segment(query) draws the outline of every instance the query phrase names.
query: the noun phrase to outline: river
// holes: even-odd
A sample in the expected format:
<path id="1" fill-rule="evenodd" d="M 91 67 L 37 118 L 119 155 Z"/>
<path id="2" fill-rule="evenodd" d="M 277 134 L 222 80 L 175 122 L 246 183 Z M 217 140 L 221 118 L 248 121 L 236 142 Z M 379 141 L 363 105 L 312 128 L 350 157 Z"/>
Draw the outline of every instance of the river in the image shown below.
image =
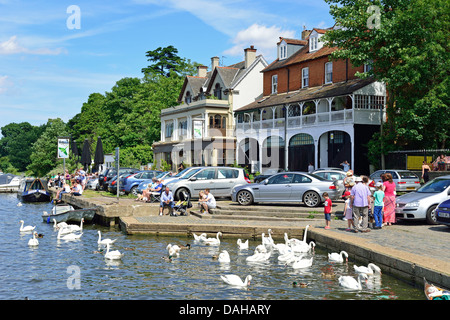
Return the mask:
<path id="1" fill-rule="evenodd" d="M 0 194 L 0 271 L 0 300 L 42 299 L 63 300 L 81 299 L 96 300 L 148 300 L 260 300 L 264 299 L 279 300 L 289 299 L 310 300 L 424 300 L 423 291 L 385 273 L 363 285 L 363 290 L 348 290 L 340 287 L 337 279 L 339 275 L 355 276 L 353 265 L 358 263 L 350 260 L 347 264 L 328 263 L 327 251 L 316 246 L 312 268 L 295 269 L 278 261 L 276 252 L 267 262 L 249 263 L 246 259 L 260 242 L 250 241 L 250 249 L 239 251 L 235 239 L 224 236 L 219 247 L 196 244 L 191 238 L 126 235 L 118 230 L 96 225 L 84 225 L 83 234 L 80 240 L 66 242 L 57 239 L 57 234 L 52 225 L 42 222 L 41 213 L 51 210 L 51 203 L 24 203 L 20 207 L 16 194 Z M 111 249 L 125 253 L 121 261 L 112 262 L 105 259 L 97 244 L 99 229 L 103 238 L 118 239 Z M 249 289 L 234 288 L 223 282 L 219 275 L 236 274 L 243 279 L 250 274 L 253 278 Z M 27 225 L 36 226 L 36 231 L 44 235 L 36 248 L 27 246 L 32 233 L 19 233 L 21 219 Z M 180 256 L 169 263 L 161 257 L 167 256 L 166 246 L 170 243 L 180 245 L 191 244 L 191 250 L 181 251 Z M 231 256 L 231 263 L 224 264 L 211 258 L 225 248 Z M 307 283 L 307 287 L 293 287 L 293 281 Z M 331 279 L 323 277 L 323 273 L 335 273 L 337 278 Z"/>

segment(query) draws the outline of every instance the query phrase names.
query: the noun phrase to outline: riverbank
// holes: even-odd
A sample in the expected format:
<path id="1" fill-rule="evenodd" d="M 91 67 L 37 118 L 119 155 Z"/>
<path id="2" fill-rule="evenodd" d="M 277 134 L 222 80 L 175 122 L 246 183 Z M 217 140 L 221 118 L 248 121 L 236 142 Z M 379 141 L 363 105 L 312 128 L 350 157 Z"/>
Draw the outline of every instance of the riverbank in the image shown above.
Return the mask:
<path id="1" fill-rule="evenodd" d="M 291 238 L 302 238 L 306 226 L 311 225 L 306 234 L 308 241 L 314 241 L 319 246 L 334 252 L 344 250 L 349 254 L 349 258 L 364 264 L 371 262 L 378 264 L 384 272 L 390 273 L 418 286 L 422 286 L 424 277 L 430 282 L 445 287 L 450 288 L 450 252 L 445 248 L 448 242 L 450 229 L 445 226 L 404 222 L 367 233 L 356 234 L 345 231 L 348 222 L 340 219 L 343 208 L 343 201 L 336 201 L 333 206 L 334 218 L 331 222 L 331 230 L 325 230 L 321 208 L 308 208 L 302 205 L 270 205 L 251 206 L 247 211 L 258 211 L 262 213 L 257 217 L 239 212 L 242 207 L 235 205 L 235 216 L 222 214 L 203 216 L 194 215 L 173 217 L 169 216 L 159 216 L 159 204 L 139 203 L 131 199 L 119 199 L 103 196 L 87 198 L 63 195 L 65 201 L 79 207 L 99 206 L 98 217 L 99 221 L 112 227 L 119 225 L 122 232 L 130 235 L 139 234 L 172 235 L 191 237 L 193 233 L 206 233 L 211 236 L 221 231 L 224 238 L 250 238 L 258 240 L 270 228 L 273 232 L 272 236 L 276 242 L 283 241 L 284 232 Z M 299 218 L 286 217 L 272 218 L 267 217 L 289 210 Z M 218 201 L 218 205 L 233 209 L 233 204 L 229 201 Z"/>

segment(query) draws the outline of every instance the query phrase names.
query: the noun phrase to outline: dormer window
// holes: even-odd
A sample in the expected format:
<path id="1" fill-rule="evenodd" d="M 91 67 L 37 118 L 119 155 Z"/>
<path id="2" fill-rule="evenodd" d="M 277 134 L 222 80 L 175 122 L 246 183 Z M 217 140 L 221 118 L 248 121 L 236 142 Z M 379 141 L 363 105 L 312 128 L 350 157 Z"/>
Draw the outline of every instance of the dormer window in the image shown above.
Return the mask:
<path id="1" fill-rule="evenodd" d="M 318 37 L 316 36 L 314 37 L 310 37 L 309 42 L 309 51 L 312 52 L 318 50 Z"/>
<path id="2" fill-rule="evenodd" d="M 283 42 L 280 46 L 280 60 L 286 59 L 287 57 L 287 45 L 284 43 Z"/>
<path id="3" fill-rule="evenodd" d="M 185 97 L 185 103 L 188 104 L 192 102 L 192 97 L 190 91 L 187 91 Z"/>
<path id="4" fill-rule="evenodd" d="M 221 98 L 222 100 L 222 91 L 219 83 L 216 83 L 214 91 L 214 96 L 220 100 Z"/>

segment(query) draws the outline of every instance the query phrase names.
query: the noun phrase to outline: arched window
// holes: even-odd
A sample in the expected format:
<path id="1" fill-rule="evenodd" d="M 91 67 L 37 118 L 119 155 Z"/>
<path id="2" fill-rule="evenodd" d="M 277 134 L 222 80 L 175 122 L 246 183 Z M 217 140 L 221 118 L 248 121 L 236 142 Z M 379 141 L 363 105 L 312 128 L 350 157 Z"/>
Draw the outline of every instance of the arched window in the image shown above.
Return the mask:
<path id="1" fill-rule="evenodd" d="M 219 99 L 222 99 L 222 91 L 219 83 L 216 83 L 214 91 L 214 96 Z"/>
<path id="2" fill-rule="evenodd" d="M 217 114 L 215 115 L 211 115 L 209 118 L 209 124 L 210 128 L 215 128 L 219 129 L 226 128 L 226 116 L 222 116 L 222 115 Z"/>
<path id="3" fill-rule="evenodd" d="M 314 141 L 312 136 L 308 134 L 302 133 L 301 133 L 294 136 L 290 139 L 290 141 L 289 145 L 292 146 L 309 145 L 314 144 Z"/>

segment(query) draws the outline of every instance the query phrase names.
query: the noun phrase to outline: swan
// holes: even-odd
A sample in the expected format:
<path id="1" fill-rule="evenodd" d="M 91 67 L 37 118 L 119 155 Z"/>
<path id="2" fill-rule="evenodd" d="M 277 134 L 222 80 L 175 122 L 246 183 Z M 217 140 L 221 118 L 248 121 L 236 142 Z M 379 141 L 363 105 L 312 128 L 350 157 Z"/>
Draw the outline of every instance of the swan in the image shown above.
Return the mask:
<path id="1" fill-rule="evenodd" d="M 168 251 L 169 256 L 175 256 L 173 255 L 179 256 L 179 251 L 182 249 L 177 245 L 168 244 L 166 248 Z"/>
<path id="2" fill-rule="evenodd" d="M 22 203 L 20 201 L 17 205 L 17 207 L 23 206 L 22 205 Z"/>
<path id="3" fill-rule="evenodd" d="M 121 253 L 117 250 L 113 251 L 109 251 L 110 249 L 110 244 L 108 243 L 106 244 L 107 248 L 107 252 L 105 254 L 105 258 L 111 260 L 118 260 L 122 258 L 124 254 Z"/>
<path id="4" fill-rule="evenodd" d="M 78 235 L 71 233 L 63 235 L 61 234 L 63 229 L 59 229 L 57 237 L 57 239 L 66 240 L 75 240 L 80 239 L 83 233 L 78 234 Z"/>
<path id="5" fill-rule="evenodd" d="M 202 242 L 207 238 L 207 234 L 205 233 L 203 233 L 199 236 L 194 233 L 193 232 L 194 240 L 197 241 Z"/>
<path id="6" fill-rule="evenodd" d="M 290 250 L 285 253 L 281 255 L 278 256 L 278 261 L 282 261 L 288 263 L 297 259 L 294 252 L 291 250 Z"/>
<path id="7" fill-rule="evenodd" d="M 111 240 L 113 239 L 103 239 L 102 241 L 101 236 L 101 232 L 102 231 L 98 230 L 98 235 L 99 235 L 97 243 L 100 245 L 105 245 L 109 243 L 109 244 L 113 244 L 117 239 Z"/>
<path id="8" fill-rule="evenodd" d="M 310 226 L 311 225 L 306 225 L 304 232 L 303 238 L 303 242 L 306 243 L 307 235 L 307 231 Z"/>
<path id="9" fill-rule="evenodd" d="M 219 232 L 216 234 L 216 238 L 207 238 L 204 240 L 205 244 L 212 245 L 220 245 L 220 241 L 219 237 L 223 235 L 221 234 L 223 233 Z"/>
<path id="10" fill-rule="evenodd" d="M 305 259 L 301 258 L 297 260 L 295 260 L 292 266 L 294 268 L 307 268 L 312 266 L 313 261 L 313 257 L 309 258 L 311 259 Z"/>
<path id="11" fill-rule="evenodd" d="M 53 218 L 54 226 L 53 224 L 54 229 L 58 229 L 63 228 L 68 226 L 69 225 L 65 222 L 63 222 L 57 223 L 56 219 Z"/>
<path id="12" fill-rule="evenodd" d="M 240 277 L 236 275 L 220 275 L 221 279 L 226 283 L 233 286 L 246 287 L 250 285 L 250 281 L 252 280 L 252 276 L 250 275 L 247 276 L 243 282 Z"/>
<path id="13" fill-rule="evenodd" d="M 284 243 L 280 243 L 278 244 L 274 244 L 273 246 L 274 250 L 278 251 L 281 255 L 282 255 L 290 251 L 292 251 L 290 246 L 289 246 Z"/>
<path id="14" fill-rule="evenodd" d="M 376 265 L 372 263 L 369 263 L 367 267 L 363 266 L 358 266 L 354 265 L 354 268 L 355 272 L 359 273 L 363 273 L 369 275 L 373 275 L 374 273 L 381 274 L 381 269 Z"/>
<path id="15" fill-rule="evenodd" d="M 39 243 L 35 236 L 36 236 L 37 233 L 35 232 L 33 232 L 33 236 L 32 239 L 29 240 L 28 245 L 31 246 L 38 246 L 39 244 Z"/>
<path id="16" fill-rule="evenodd" d="M 338 262 L 342 263 L 344 262 L 344 258 L 343 257 L 345 254 L 345 261 L 348 262 L 348 255 L 345 251 L 341 251 L 338 255 L 338 253 L 328 253 L 328 258 L 330 262 Z"/>
<path id="17" fill-rule="evenodd" d="M 74 224 L 70 224 L 65 227 L 68 228 L 73 232 L 76 231 L 83 231 L 83 227 L 84 219 L 83 217 L 81 220 L 80 226 Z"/>
<path id="18" fill-rule="evenodd" d="M 268 246 L 269 246 L 269 247 L 274 245 L 274 242 L 271 235 L 272 231 L 271 229 L 268 229 L 268 237 L 265 237 L 265 233 L 262 233 L 262 244 Z"/>
<path id="19" fill-rule="evenodd" d="M 224 262 L 226 263 L 230 262 L 230 258 L 229 253 L 225 250 L 224 250 L 219 254 L 218 259 L 219 262 Z"/>
<path id="20" fill-rule="evenodd" d="M 264 261 L 269 259 L 271 255 L 271 252 L 262 252 L 256 249 L 255 249 L 254 253 L 252 256 L 248 256 L 246 259 L 246 261 L 253 262 L 260 261 Z"/>
<path id="21" fill-rule="evenodd" d="M 346 288 L 351 289 L 361 290 L 362 288 L 361 283 L 361 279 L 363 279 L 367 280 L 368 278 L 369 277 L 365 274 L 359 274 L 357 280 L 356 279 L 350 276 L 340 276 L 338 280 L 340 285 Z"/>
<path id="22" fill-rule="evenodd" d="M 23 224 L 24 226 L 24 221 L 22 220 L 20 220 L 21 225 L 20 230 L 20 232 L 28 232 L 32 231 L 37 227 L 35 226 L 25 226 L 24 228 Z"/>
<path id="23" fill-rule="evenodd" d="M 298 243 L 294 245 L 292 245 L 292 249 L 294 252 L 301 253 L 305 253 L 311 251 L 309 250 L 314 250 L 315 246 L 315 243 L 312 241 L 308 244 L 305 242 Z"/>
<path id="24" fill-rule="evenodd" d="M 238 239 L 237 242 L 238 246 L 240 250 L 244 250 L 249 248 L 248 241 L 248 239 L 244 242 L 243 243 L 241 239 Z"/>

